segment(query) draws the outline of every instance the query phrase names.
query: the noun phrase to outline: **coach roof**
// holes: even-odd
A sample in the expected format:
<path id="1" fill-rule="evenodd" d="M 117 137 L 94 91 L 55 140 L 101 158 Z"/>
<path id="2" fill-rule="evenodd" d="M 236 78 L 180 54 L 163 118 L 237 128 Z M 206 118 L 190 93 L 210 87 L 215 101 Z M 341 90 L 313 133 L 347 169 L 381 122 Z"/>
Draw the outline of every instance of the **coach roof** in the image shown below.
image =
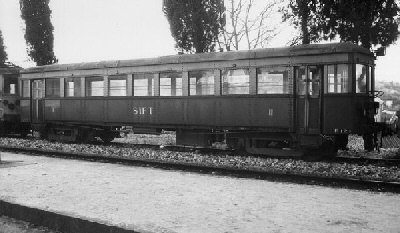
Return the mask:
<path id="1" fill-rule="evenodd" d="M 235 60 L 258 59 L 272 57 L 301 56 L 338 53 L 360 53 L 369 55 L 373 54 L 367 49 L 360 46 L 349 43 L 332 43 L 330 44 L 319 44 L 303 45 L 275 48 L 267 48 L 250 50 L 236 51 L 189 54 L 177 55 L 163 56 L 155 58 L 150 58 L 126 60 L 119 60 L 81 63 L 61 64 L 54 64 L 29 68 L 22 70 L 21 73 L 33 73 L 59 71 L 76 70 L 85 70 L 109 68 L 128 67 L 145 66 L 167 64 L 173 64 L 186 63 L 222 61 Z"/>

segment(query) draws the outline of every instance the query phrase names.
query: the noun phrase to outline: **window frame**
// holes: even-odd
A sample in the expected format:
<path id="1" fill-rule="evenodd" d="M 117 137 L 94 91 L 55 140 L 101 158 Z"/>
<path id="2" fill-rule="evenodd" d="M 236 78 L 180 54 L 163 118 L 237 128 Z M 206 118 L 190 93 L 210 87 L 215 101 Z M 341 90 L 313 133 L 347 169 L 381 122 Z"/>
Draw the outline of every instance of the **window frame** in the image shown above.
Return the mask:
<path id="1" fill-rule="evenodd" d="M 81 77 L 68 77 L 64 78 L 64 97 L 68 98 L 81 97 L 82 93 L 82 86 Z M 72 89 L 73 91 L 73 95 L 68 95 L 70 89 L 68 84 L 69 82 L 73 82 L 74 85 Z M 76 86 L 80 87 L 78 88 L 77 89 L 75 84 L 79 84 Z"/>
<path id="2" fill-rule="evenodd" d="M 369 73 L 369 67 L 371 67 L 367 64 L 361 63 L 355 63 L 354 66 L 354 70 L 353 75 L 354 73 L 355 90 L 355 94 L 359 94 L 362 95 L 369 94 L 367 93 L 371 90 L 368 90 L 369 86 L 369 84 L 371 81 L 371 76 L 367 73 Z M 363 92 L 359 86 L 359 78 L 357 74 L 357 66 L 365 67 L 365 81 L 364 85 L 365 90 Z M 360 77 L 363 73 L 363 68 L 361 68 L 361 73 Z"/>
<path id="3" fill-rule="evenodd" d="M 135 73 L 133 74 L 132 87 L 132 96 L 137 97 L 149 97 L 156 96 L 155 89 L 156 84 L 156 80 L 155 73 Z M 147 79 L 147 86 L 141 86 L 135 85 L 135 81 L 140 80 L 140 79 L 145 80 Z M 141 92 L 143 91 L 139 89 L 135 89 L 138 87 L 146 87 L 147 91 L 145 92 L 148 94 L 144 95 L 138 95 L 135 93 Z M 148 84 L 152 83 L 151 84 L 151 85 Z M 144 89 L 143 92 L 145 91 Z"/>
<path id="4" fill-rule="evenodd" d="M 293 80 L 291 77 L 291 67 L 287 66 L 264 66 L 260 67 L 256 67 L 256 94 L 259 95 L 292 95 L 294 90 L 289 86 L 293 85 Z M 283 80 L 282 85 L 283 91 L 287 90 L 286 92 L 280 93 L 260 93 L 259 90 L 260 85 L 259 79 L 259 75 L 263 74 L 260 71 L 263 69 L 268 69 L 269 72 L 277 73 L 280 72 L 286 72 L 287 74 L 287 81 L 285 84 L 285 79 L 283 76 Z M 262 82 L 265 83 L 267 82 Z"/>
<path id="5" fill-rule="evenodd" d="M 18 75 L 12 74 L 4 74 L 3 77 L 2 90 L 3 94 L 10 95 L 14 95 L 12 96 L 19 95 L 19 84 Z M 14 89 L 14 93 L 11 93 L 12 87 L 11 89 L 11 84 L 13 84 L 15 85 L 13 91 Z M 13 81 L 8 83 L 10 85 L 6 85 L 6 80 L 8 80 Z M 7 92 L 5 91 L 8 90 Z"/>
<path id="6" fill-rule="evenodd" d="M 89 76 L 85 77 L 85 97 L 104 97 L 105 89 L 104 81 L 104 77 L 102 76 Z M 102 86 L 101 87 L 97 87 L 94 89 L 100 89 L 102 90 L 102 94 L 100 95 L 94 95 L 90 93 L 93 93 L 92 83 L 95 82 L 100 82 L 100 81 L 102 82 Z M 89 88 L 89 83 L 91 84 Z"/>
<path id="7" fill-rule="evenodd" d="M 215 69 L 199 69 L 197 70 L 190 70 L 186 73 L 188 73 L 188 86 L 189 96 L 212 96 L 216 95 L 216 91 L 215 82 L 216 78 L 215 73 Z M 195 91 L 196 89 L 196 94 L 192 94 L 192 85 L 191 78 L 197 78 L 190 75 L 197 72 L 206 72 L 212 75 L 208 77 L 212 77 L 212 85 L 206 85 L 212 87 L 212 94 L 197 94 L 197 86 L 195 83 L 194 87 Z M 205 89 L 208 90 L 210 89 Z M 220 71 L 219 69 L 218 71 Z M 203 75 L 202 77 L 204 77 Z M 202 87 L 201 85 L 200 87 Z M 203 90 L 202 88 L 201 90 Z"/>
<path id="8" fill-rule="evenodd" d="M 159 96 L 166 97 L 181 97 L 185 95 L 183 95 L 184 79 L 184 72 L 160 72 L 158 78 L 159 79 L 158 86 L 159 92 Z M 167 91 L 169 90 L 171 94 L 167 95 L 163 94 L 163 90 L 162 87 L 168 85 L 162 85 L 162 79 L 169 79 L 171 80 L 170 87 L 169 89 L 163 89 Z M 172 82 L 173 78 L 165 77 L 161 77 L 164 76 L 169 76 L 174 74 L 180 74 L 180 77 L 178 78 L 175 77 L 175 84 Z M 181 92 L 177 92 L 178 89 L 179 91 L 176 80 L 179 79 L 181 80 L 180 91 Z M 172 87 L 175 85 L 175 88 Z"/>
<path id="9" fill-rule="evenodd" d="M 21 96 L 23 98 L 27 98 L 31 97 L 31 91 L 30 93 L 31 87 L 31 81 L 29 80 L 22 80 L 21 83 L 22 86 L 21 91 L 22 91 Z"/>
<path id="10" fill-rule="evenodd" d="M 57 97 L 61 97 L 61 79 L 59 78 L 48 78 L 46 79 L 45 80 L 45 89 L 44 93 L 46 98 Z M 51 88 L 49 88 L 50 83 L 54 84 L 58 84 L 58 86 L 56 85 L 51 85 Z M 56 91 L 54 90 L 58 90 L 58 94 Z"/>
<path id="11" fill-rule="evenodd" d="M 251 67 L 237 67 L 239 68 L 225 69 L 221 69 L 221 80 L 220 78 L 221 86 L 221 95 L 224 96 L 246 95 L 250 95 L 251 85 Z M 225 82 L 225 77 L 225 72 L 227 72 L 236 70 L 243 70 L 243 71 L 247 70 L 247 75 L 248 81 L 243 83 L 247 83 L 247 89 L 248 89 L 246 93 L 226 93 L 225 84 L 230 82 Z M 226 76 L 227 77 L 235 77 L 233 76 Z M 238 87 L 237 85 L 236 87 Z M 229 86 L 228 88 L 230 88 Z"/>
<path id="12" fill-rule="evenodd" d="M 333 64 L 328 64 L 326 65 L 326 69 L 324 77 L 324 90 L 325 94 L 334 95 L 340 95 L 353 93 L 353 89 L 352 88 L 353 84 L 352 65 L 351 63 L 335 63 Z M 340 75 L 341 80 L 338 83 L 339 75 L 339 66 L 343 66 L 342 65 L 347 67 L 347 79 L 345 82 L 344 77 L 345 77 L 343 72 Z M 329 74 L 330 68 L 331 66 L 333 69 L 333 83 L 330 83 L 330 78 Z M 340 88 L 341 92 L 338 92 L 338 85 L 340 85 Z M 333 87 L 333 92 L 329 91 L 331 86 Z M 347 91 L 343 91 L 344 87 L 347 87 Z M 341 70 L 344 71 L 346 70 L 344 69 Z"/>
<path id="13" fill-rule="evenodd" d="M 121 97 L 127 96 L 128 92 L 128 79 L 127 75 L 112 75 L 108 76 L 108 86 L 107 84 L 108 92 L 108 96 L 111 97 Z M 121 80 L 125 81 L 125 85 L 119 86 L 115 86 L 117 87 L 113 89 L 113 87 L 111 85 L 112 81 L 119 81 Z M 120 95 L 112 95 L 112 92 L 115 91 L 122 91 L 120 90 L 124 91 L 124 94 Z M 122 88 L 119 87 L 124 87 Z"/>

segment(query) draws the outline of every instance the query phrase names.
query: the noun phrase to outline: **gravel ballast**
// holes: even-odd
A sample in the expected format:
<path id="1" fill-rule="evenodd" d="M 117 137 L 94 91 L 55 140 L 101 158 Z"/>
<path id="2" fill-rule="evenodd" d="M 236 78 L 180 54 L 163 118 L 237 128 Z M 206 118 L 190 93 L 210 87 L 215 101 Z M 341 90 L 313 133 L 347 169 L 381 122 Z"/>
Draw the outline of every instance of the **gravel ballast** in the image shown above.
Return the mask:
<path id="1" fill-rule="evenodd" d="M 233 155 L 228 152 L 208 153 L 195 150 L 191 151 L 182 151 L 170 150 L 163 148 L 155 148 L 125 144 L 125 146 L 103 145 L 74 144 L 43 141 L 45 140 L 12 138 L 0 138 L 0 145 L 14 147 L 39 149 L 95 155 L 129 158 L 138 160 L 157 161 L 169 163 L 173 163 L 197 165 L 202 165 L 210 167 L 217 167 L 266 172 L 285 174 L 310 175 L 314 176 L 325 177 L 345 178 L 391 182 L 400 182 L 400 170 L 398 166 L 362 165 L 352 163 L 324 162 L 312 162 L 295 159 L 262 158 L 251 156 Z M 387 156 L 392 157 L 396 156 L 396 150 L 390 149 L 382 150 L 379 152 L 366 153 L 355 149 L 341 153 L 358 157 L 372 157 L 370 156 L 383 157 Z"/>

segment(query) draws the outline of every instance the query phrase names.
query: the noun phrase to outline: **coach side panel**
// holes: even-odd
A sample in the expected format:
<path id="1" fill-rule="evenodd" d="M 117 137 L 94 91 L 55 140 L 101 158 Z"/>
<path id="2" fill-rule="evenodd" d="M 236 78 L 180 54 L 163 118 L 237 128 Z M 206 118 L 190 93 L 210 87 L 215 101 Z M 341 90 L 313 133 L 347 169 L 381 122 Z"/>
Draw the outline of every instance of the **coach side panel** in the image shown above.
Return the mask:
<path id="1" fill-rule="evenodd" d="M 45 102 L 46 106 L 45 117 L 46 121 L 58 121 L 68 123 L 108 125 L 133 125 L 137 127 L 166 128 L 228 128 L 232 129 L 257 128 L 262 130 L 271 131 L 287 132 L 291 129 L 293 101 L 291 97 L 280 98 L 260 97 L 248 97 L 230 97 L 186 98 L 148 98 L 136 99 L 132 98 L 110 99 L 76 99 L 72 100 L 64 99 L 60 100 L 60 105 L 54 100 Z"/>

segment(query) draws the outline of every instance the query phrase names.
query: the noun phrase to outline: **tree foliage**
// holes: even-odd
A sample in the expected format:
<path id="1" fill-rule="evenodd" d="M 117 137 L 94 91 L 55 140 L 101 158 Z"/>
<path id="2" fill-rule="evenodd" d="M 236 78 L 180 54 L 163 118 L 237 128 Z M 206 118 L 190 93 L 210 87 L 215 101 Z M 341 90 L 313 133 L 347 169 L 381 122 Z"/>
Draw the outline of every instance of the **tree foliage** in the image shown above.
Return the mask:
<path id="1" fill-rule="evenodd" d="M 8 56 L 5 50 L 5 47 L 3 41 L 2 31 L 0 29 L 0 64 L 4 64 L 5 62 L 8 58 Z"/>
<path id="2" fill-rule="evenodd" d="M 218 41 L 218 37 L 225 25 L 225 9 L 223 0 L 164 0 L 163 10 L 169 22 L 171 30 L 171 33 L 176 42 L 176 47 L 181 50 L 187 52 L 193 52 L 200 53 L 214 51 Z"/>
<path id="3" fill-rule="evenodd" d="M 227 50 L 232 50 L 230 49 L 238 50 L 243 48 L 246 49 L 250 49 L 266 47 L 271 40 L 273 38 L 280 32 L 279 21 L 276 20 L 278 7 L 284 0 L 227 0 L 226 12 L 227 16 L 227 21 L 222 40 Z"/>
<path id="4" fill-rule="evenodd" d="M 395 0 L 376 0 L 372 1 L 358 0 L 290 0 L 289 6 L 284 12 L 284 20 L 290 19 L 296 27 L 301 29 L 301 34 L 299 38 L 295 38 L 294 43 L 298 43 L 301 39 L 302 43 L 305 44 L 322 40 L 333 39 L 339 37 L 341 41 L 351 42 L 367 48 L 378 45 L 387 46 L 393 43 L 397 38 L 399 34 L 398 28 L 399 24 L 398 14 L 399 12 L 399 7 Z"/>
<path id="5" fill-rule="evenodd" d="M 51 11 L 49 7 L 49 0 L 20 0 L 20 4 L 21 16 L 24 21 L 26 25 L 25 34 L 25 38 L 28 48 L 27 50 L 29 55 L 37 65 L 45 65 L 55 63 L 58 61 L 54 54 L 53 49 L 54 38 L 53 33 L 54 28 L 50 20 L 51 15 Z"/>

